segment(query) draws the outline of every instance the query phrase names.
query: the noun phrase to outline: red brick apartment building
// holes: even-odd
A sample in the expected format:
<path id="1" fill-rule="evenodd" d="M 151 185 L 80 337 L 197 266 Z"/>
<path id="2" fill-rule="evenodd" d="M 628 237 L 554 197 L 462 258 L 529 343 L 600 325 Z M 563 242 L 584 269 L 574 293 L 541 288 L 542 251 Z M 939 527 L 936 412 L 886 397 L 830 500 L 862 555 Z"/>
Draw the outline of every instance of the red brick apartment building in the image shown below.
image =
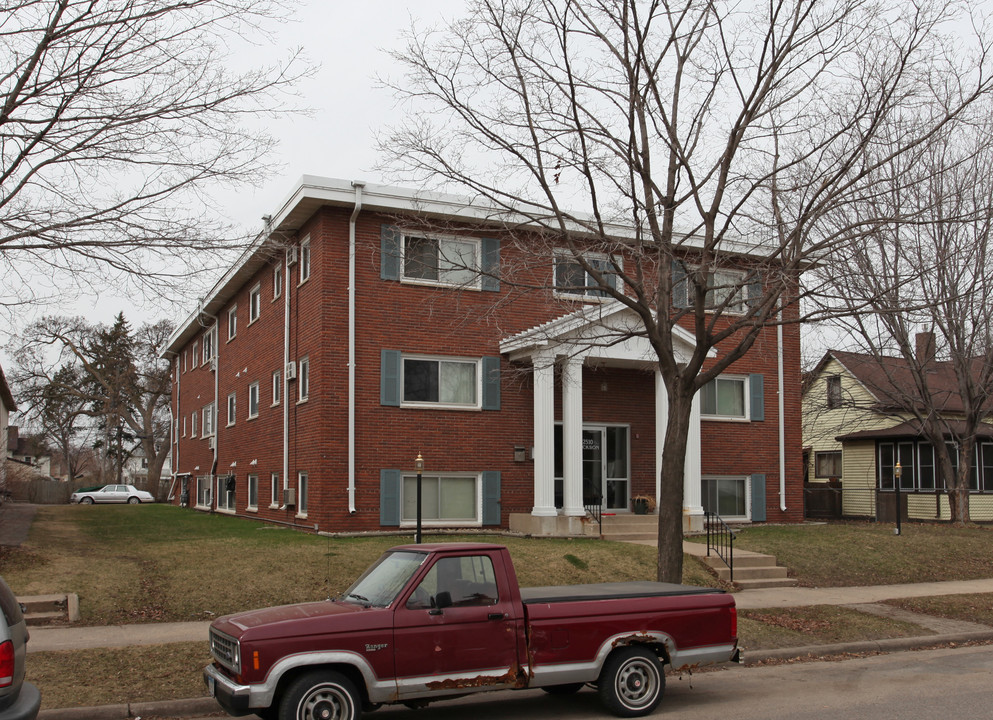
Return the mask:
<path id="1" fill-rule="evenodd" d="M 415 457 L 424 456 L 422 516 L 425 527 L 510 528 L 536 534 L 582 534 L 587 504 L 601 502 L 604 513 L 629 513 L 634 495 L 657 496 L 667 403 L 649 346 L 637 337 L 609 346 L 588 341 L 590 334 L 633 322 L 624 307 L 588 292 L 563 299 L 552 281 L 581 267 L 558 253 L 529 266 L 549 287 L 543 294 L 524 293 L 497 270 L 524 264 L 511 242 L 501 247 L 499 226 L 486 220 L 493 211 L 451 196 L 305 176 L 262 233 L 174 333 L 163 352 L 174 364 L 173 502 L 331 533 L 398 529 L 415 524 Z M 799 354 L 798 328 L 770 328 L 733 370 L 700 393 L 693 414 L 685 477 L 684 527 L 700 528 L 705 507 L 739 521 L 799 521 L 802 517 Z M 428 218 L 447 227 L 443 235 L 404 231 Z M 456 254 L 478 273 L 438 264 L 437 257 Z M 684 330 L 676 346 L 693 338 Z"/>

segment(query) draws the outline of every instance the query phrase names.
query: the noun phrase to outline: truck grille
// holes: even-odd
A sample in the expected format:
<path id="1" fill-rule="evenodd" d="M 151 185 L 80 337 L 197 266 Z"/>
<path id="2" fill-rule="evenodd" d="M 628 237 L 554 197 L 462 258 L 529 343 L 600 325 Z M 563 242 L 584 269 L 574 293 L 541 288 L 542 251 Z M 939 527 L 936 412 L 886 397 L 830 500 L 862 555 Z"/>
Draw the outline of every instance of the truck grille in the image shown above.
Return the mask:
<path id="1" fill-rule="evenodd" d="M 240 674 L 240 649 L 239 642 L 233 638 L 212 628 L 210 630 L 210 647 L 212 656 L 222 665 L 235 674 Z"/>

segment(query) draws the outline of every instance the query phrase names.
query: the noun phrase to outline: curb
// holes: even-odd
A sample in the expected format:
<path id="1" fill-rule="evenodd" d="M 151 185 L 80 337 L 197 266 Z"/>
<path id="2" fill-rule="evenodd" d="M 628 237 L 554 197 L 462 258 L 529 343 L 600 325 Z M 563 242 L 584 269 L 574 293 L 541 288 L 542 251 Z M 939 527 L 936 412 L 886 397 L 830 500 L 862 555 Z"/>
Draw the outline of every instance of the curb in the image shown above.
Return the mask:
<path id="1" fill-rule="evenodd" d="M 179 717 L 199 715 L 209 715 L 223 713 L 222 708 L 212 697 L 131 703 L 88 707 L 49 709 L 39 711 L 38 720 L 124 720 L 146 716 L 167 717 Z"/>
<path id="2" fill-rule="evenodd" d="M 779 649 L 744 651 L 745 665 L 749 666 L 768 661 L 823 657 L 833 655 L 874 652 L 880 653 L 925 649 L 943 645 L 962 644 L 972 642 L 993 642 L 993 630 L 937 635 L 885 639 Z"/>
<path id="3" fill-rule="evenodd" d="M 951 634 L 887 639 L 779 649 L 745 651 L 743 665 L 747 667 L 770 661 L 815 658 L 834 655 L 875 652 L 890 652 L 916 650 L 951 644 L 963 644 L 971 642 L 993 642 L 993 630 Z M 171 717 L 223 714 L 223 710 L 213 698 L 198 698 L 87 707 L 41 710 L 37 720 L 127 720 L 144 716 Z"/>

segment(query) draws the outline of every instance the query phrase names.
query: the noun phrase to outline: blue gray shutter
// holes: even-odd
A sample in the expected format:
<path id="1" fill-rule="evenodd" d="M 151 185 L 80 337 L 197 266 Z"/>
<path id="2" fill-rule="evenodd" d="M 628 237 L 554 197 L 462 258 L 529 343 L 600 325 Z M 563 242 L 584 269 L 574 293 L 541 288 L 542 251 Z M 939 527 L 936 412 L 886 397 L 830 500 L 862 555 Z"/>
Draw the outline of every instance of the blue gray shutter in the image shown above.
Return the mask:
<path id="1" fill-rule="evenodd" d="M 483 375 L 482 380 L 483 389 L 482 398 L 482 410 L 500 410 L 501 405 L 500 370 L 500 356 L 486 356 L 482 358 L 482 371 Z"/>
<path id="2" fill-rule="evenodd" d="M 380 525 L 398 527 L 401 519 L 401 510 L 400 506 L 402 475 L 399 469 L 382 469 L 380 473 Z"/>
<path id="3" fill-rule="evenodd" d="M 381 405 L 392 406 L 399 406 L 402 394 L 401 381 L 401 355 L 399 351 L 382 349 L 381 354 Z"/>
<path id="4" fill-rule="evenodd" d="M 767 514 L 766 507 L 766 474 L 751 474 L 751 519 L 754 521 L 766 521 Z"/>
<path id="5" fill-rule="evenodd" d="M 750 374 L 749 379 L 750 405 L 750 420 L 755 421 L 764 421 L 764 379 L 762 374 Z"/>
<path id="6" fill-rule="evenodd" d="M 748 307 L 753 307 L 759 304 L 764 293 L 764 282 L 763 273 L 756 271 L 752 278 L 747 283 L 745 289 L 745 301 Z"/>
<path id="7" fill-rule="evenodd" d="M 684 265 L 682 261 L 674 259 L 671 264 L 672 272 L 672 304 L 674 308 L 685 308 L 690 307 L 691 303 L 689 299 L 687 273 Z"/>
<path id="8" fill-rule="evenodd" d="M 381 227 L 381 279 L 388 280 L 400 280 L 401 242 L 402 235 L 399 229 L 384 223 Z"/>
<path id="9" fill-rule="evenodd" d="M 482 238 L 481 243 L 481 258 L 480 269 L 482 273 L 481 280 L 481 289 L 484 291 L 491 291 L 495 292 L 500 290 L 499 269 L 500 271 L 500 243 L 499 239 L 489 238 Z"/>
<path id="10" fill-rule="evenodd" d="M 483 471 L 482 476 L 483 516 L 482 521 L 483 525 L 500 525 L 502 520 L 501 511 L 501 473 L 497 471 Z"/>

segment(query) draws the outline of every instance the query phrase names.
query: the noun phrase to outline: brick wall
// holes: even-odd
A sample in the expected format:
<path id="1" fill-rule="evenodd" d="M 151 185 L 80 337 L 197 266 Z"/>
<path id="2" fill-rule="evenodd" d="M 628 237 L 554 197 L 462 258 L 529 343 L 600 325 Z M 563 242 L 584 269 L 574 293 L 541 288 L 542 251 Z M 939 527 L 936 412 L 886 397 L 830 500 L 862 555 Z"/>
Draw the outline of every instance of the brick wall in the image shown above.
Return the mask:
<path id="1" fill-rule="evenodd" d="M 284 259 L 279 251 L 247 281 L 219 314 L 218 346 L 217 473 L 236 476 L 236 513 L 333 532 L 380 530 L 380 470 L 411 470 L 418 452 L 426 459 L 426 473 L 500 471 L 503 524 L 511 512 L 529 512 L 533 504 L 532 463 L 515 461 L 514 447 L 530 448 L 533 443 L 531 378 L 526 369 L 501 360 L 501 411 L 403 408 L 380 405 L 380 354 L 383 349 L 443 356 L 498 356 L 500 340 L 565 313 L 564 306 L 519 293 L 506 282 L 498 293 L 423 286 L 380 279 L 380 228 L 392 219 L 363 212 L 358 220 L 356 276 L 356 513 L 348 514 L 348 209 L 323 208 L 302 227 L 296 240 L 311 239 L 311 277 L 299 285 L 299 263 L 282 289 L 290 294 L 290 360 L 310 359 L 310 395 L 305 402 L 298 401 L 299 380 L 292 382 L 278 406 L 271 407 L 272 372 L 283 371 L 284 297 L 273 300 L 273 267 Z M 787 512 L 779 512 L 778 406 L 775 327 L 766 329 L 758 343 L 731 371 L 765 376 L 765 421 L 740 423 L 703 421 L 703 474 L 766 474 L 769 521 L 802 520 L 798 327 L 784 327 L 785 344 L 787 436 Z M 614 368 L 584 369 L 584 421 L 630 424 L 632 494 L 653 492 L 655 484 L 655 421 L 654 376 L 651 372 Z M 206 439 L 190 437 L 190 415 L 213 400 L 213 377 L 208 364 L 189 365 L 194 342 L 202 359 L 202 334 L 179 353 L 180 380 L 173 407 L 180 420 L 176 472 L 209 475 L 214 457 Z M 293 509 L 269 507 L 269 474 L 283 471 L 283 412 L 289 407 L 289 487 L 296 487 L 299 472 L 309 473 L 308 512 L 304 519 Z M 247 477 L 252 472 L 259 476 L 258 509 L 247 510 Z M 249 325 L 249 292 L 258 283 L 261 288 L 261 316 Z M 259 417 L 248 420 L 248 387 L 260 383 Z M 227 340 L 227 311 L 237 305 L 238 336 Z M 226 405 L 229 392 L 237 393 L 236 423 L 228 427 Z M 513 264 L 521 259 L 510 242 L 501 248 L 501 263 Z"/>

